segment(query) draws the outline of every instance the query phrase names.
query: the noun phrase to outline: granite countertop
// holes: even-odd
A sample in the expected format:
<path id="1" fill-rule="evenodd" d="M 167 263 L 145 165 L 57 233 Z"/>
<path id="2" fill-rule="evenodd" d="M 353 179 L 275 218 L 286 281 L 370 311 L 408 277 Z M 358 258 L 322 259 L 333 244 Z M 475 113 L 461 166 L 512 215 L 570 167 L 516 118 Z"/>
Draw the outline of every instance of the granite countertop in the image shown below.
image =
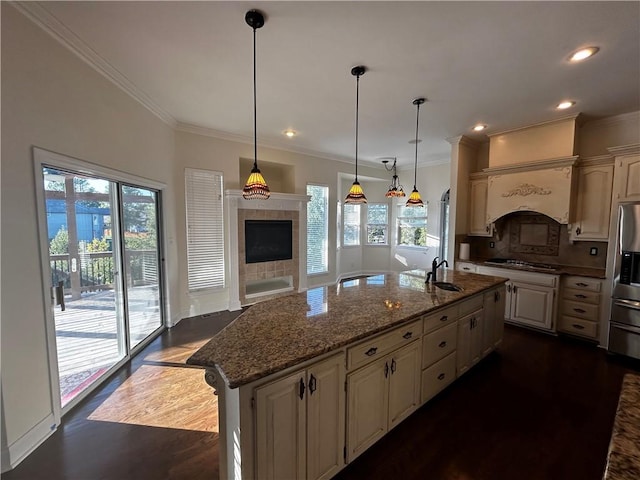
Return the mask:
<path id="1" fill-rule="evenodd" d="M 487 267 L 500 268 L 524 271 L 529 271 L 539 273 L 545 273 L 555 275 L 571 275 L 602 279 L 606 279 L 606 270 L 604 269 L 586 267 L 559 265 L 553 265 L 554 269 L 542 268 L 538 268 L 530 266 L 522 266 L 504 263 L 500 264 L 494 263 L 489 263 L 483 259 L 477 259 L 465 260 L 457 259 L 456 262 L 464 262 Z"/>
<path id="2" fill-rule="evenodd" d="M 616 414 L 606 467 L 603 480 L 635 480 L 640 479 L 640 375 L 628 373 L 624 377 L 621 393 Z"/>
<path id="3" fill-rule="evenodd" d="M 464 289 L 460 292 L 442 290 L 424 282 L 425 272 L 420 270 L 371 276 L 342 282 L 336 285 L 309 289 L 308 291 L 262 302 L 252 306 L 195 353 L 187 360 L 188 364 L 206 367 L 217 367 L 229 387 L 236 388 L 400 324 L 437 308 L 447 305 L 505 282 L 504 278 L 438 269 L 439 280 L 455 283 Z M 388 308 L 384 301 L 399 302 L 399 307 Z"/>

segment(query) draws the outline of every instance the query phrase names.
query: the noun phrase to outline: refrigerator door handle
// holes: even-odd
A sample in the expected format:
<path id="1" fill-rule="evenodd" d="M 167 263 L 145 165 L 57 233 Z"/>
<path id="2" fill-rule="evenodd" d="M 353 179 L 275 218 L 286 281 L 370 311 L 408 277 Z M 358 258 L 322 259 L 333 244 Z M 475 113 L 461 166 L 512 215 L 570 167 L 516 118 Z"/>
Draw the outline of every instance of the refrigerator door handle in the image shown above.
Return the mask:
<path id="1" fill-rule="evenodd" d="M 636 301 L 623 299 L 615 299 L 613 304 L 624 308 L 628 308 L 636 310 L 640 310 L 640 301 Z"/>

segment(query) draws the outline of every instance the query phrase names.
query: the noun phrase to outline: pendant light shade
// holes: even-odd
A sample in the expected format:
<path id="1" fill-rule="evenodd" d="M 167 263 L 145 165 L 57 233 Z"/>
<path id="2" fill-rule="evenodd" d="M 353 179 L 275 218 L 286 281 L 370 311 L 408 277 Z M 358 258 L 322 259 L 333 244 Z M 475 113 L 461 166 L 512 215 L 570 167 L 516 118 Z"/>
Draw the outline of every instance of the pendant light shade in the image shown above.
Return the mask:
<path id="1" fill-rule="evenodd" d="M 387 191 L 385 197 L 389 198 L 396 197 L 406 197 L 403 187 L 399 182 L 399 178 L 397 174 L 396 165 L 397 158 L 394 158 L 394 162 L 390 170 L 386 164 L 389 160 L 383 160 L 383 163 L 387 171 L 393 171 L 392 182 Z"/>
<path id="2" fill-rule="evenodd" d="M 264 25 L 264 16 L 257 10 L 251 10 L 246 13 L 245 18 L 246 23 L 253 29 L 253 95 L 254 117 L 254 164 L 249 177 L 243 189 L 242 195 L 246 199 L 268 199 L 270 196 L 270 191 L 268 186 L 257 165 L 257 106 L 256 83 L 256 30 Z"/>
<path id="3" fill-rule="evenodd" d="M 355 178 L 348 194 L 345 199 L 345 204 L 358 204 L 367 203 L 367 200 L 361 187 L 358 181 L 357 171 L 358 163 L 358 125 L 359 103 L 359 78 L 366 72 L 366 67 L 362 66 L 356 66 L 351 69 L 351 75 L 356 76 L 356 112 L 355 135 Z"/>
<path id="4" fill-rule="evenodd" d="M 417 181 L 417 161 L 418 147 L 419 117 L 419 113 L 420 105 L 425 102 L 425 98 L 417 98 L 412 102 L 417 108 L 416 123 L 415 146 L 414 176 L 414 184 L 413 189 L 406 203 L 406 206 L 411 207 L 424 207 L 424 204 L 422 200 L 419 192 L 416 185 Z"/>

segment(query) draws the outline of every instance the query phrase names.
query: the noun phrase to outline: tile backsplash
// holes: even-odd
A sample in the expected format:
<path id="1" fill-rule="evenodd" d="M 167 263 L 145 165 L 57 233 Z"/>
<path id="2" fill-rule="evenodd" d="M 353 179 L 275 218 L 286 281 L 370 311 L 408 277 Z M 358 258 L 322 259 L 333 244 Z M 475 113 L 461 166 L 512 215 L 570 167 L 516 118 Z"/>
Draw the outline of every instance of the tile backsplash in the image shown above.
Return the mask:
<path id="1" fill-rule="evenodd" d="M 463 237 L 465 242 L 470 243 L 471 259 L 508 258 L 537 263 L 556 265 L 578 266 L 592 268 L 606 268 L 607 242 L 570 242 L 567 225 L 559 224 L 547 216 L 531 212 L 518 212 L 503 217 L 496 222 L 496 232 L 493 237 Z M 597 248 L 597 255 L 589 255 L 592 248 Z M 494 242 L 494 248 L 490 247 L 490 242 Z"/>

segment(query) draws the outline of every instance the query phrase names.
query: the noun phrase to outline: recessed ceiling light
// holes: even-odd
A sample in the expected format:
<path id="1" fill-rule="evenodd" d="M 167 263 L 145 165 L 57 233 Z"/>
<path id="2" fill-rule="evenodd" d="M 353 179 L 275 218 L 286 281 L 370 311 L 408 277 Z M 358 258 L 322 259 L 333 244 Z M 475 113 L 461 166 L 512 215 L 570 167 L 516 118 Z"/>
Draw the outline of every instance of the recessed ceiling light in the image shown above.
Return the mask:
<path id="1" fill-rule="evenodd" d="M 561 110 L 570 108 L 571 107 L 576 103 L 572 101 L 563 101 L 556 106 L 556 108 Z"/>
<path id="2" fill-rule="evenodd" d="M 574 62 L 578 62 L 583 60 L 592 56 L 599 51 L 599 47 L 586 47 L 588 48 L 583 48 L 575 52 L 569 57 L 569 61 Z"/>
<path id="3" fill-rule="evenodd" d="M 289 138 L 291 138 L 297 135 L 297 132 L 291 129 L 288 129 L 284 131 L 283 134 Z"/>
<path id="4" fill-rule="evenodd" d="M 487 125 L 482 124 L 478 124 L 473 127 L 474 132 L 475 131 L 478 132 L 483 130 L 487 128 Z"/>

